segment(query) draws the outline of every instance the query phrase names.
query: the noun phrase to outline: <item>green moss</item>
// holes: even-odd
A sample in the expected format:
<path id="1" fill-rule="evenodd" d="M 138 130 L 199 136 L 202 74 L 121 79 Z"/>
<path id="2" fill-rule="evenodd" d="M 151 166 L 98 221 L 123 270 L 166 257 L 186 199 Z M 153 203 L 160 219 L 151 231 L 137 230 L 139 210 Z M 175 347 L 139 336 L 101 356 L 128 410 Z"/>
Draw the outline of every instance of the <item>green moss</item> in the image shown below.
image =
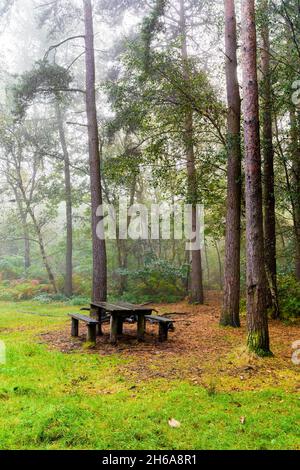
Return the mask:
<path id="1" fill-rule="evenodd" d="M 265 338 L 262 332 L 256 331 L 258 332 L 253 332 L 249 333 L 247 341 L 249 351 L 255 353 L 257 356 L 262 357 L 268 357 L 273 356 L 273 353 L 270 351 L 269 346 L 269 340 Z"/>

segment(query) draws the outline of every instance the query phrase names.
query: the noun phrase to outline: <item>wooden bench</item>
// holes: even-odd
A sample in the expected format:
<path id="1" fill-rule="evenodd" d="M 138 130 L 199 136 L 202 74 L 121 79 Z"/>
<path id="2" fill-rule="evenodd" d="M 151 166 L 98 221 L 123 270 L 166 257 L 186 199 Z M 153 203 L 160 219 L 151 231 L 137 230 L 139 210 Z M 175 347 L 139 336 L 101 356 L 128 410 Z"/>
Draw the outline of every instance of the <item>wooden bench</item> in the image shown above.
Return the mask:
<path id="1" fill-rule="evenodd" d="M 167 341 L 168 335 L 169 330 L 174 330 L 174 321 L 168 318 L 160 316 L 152 315 L 146 315 L 144 320 L 148 321 L 153 324 L 153 323 L 157 323 L 159 326 L 159 341 L 162 342 Z"/>
<path id="2" fill-rule="evenodd" d="M 99 321 L 87 316 L 79 314 L 68 314 L 71 318 L 72 322 L 71 331 L 71 336 L 74 337 L 78 337 L 79 335 L 79 321 L 81 321 L 87 324 L 87 341 L 92 343 L 96 343 L 97 327 L 99 325 Z"/>

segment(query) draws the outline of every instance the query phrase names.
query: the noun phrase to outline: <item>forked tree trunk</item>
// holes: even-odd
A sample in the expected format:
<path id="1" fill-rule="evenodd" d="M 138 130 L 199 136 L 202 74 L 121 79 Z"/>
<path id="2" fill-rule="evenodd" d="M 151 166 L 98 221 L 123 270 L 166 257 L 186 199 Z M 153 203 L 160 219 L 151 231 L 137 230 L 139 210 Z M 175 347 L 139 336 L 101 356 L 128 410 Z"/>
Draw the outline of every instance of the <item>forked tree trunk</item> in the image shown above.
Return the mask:
<path id="1" fill-rule="evenodd" d="M 58 291 L 56 284 L 56 281 L 53 273 L 47 256 L 43 237 L 41 229 L 39 224 L 35 216 L 34 210 L 30 207 L 30 203 L 26 200 L 27 207 L 29 216 L 30 216 L 36 233 L 38 238 L 38 242 L 42 259 L 45 268 L 48 276 L 49 281 L 52 286 L 54 293 L 57 293 Z"/>
<path id="2" fill-rule="evenodd" d="M 91 0 L 83 0 L 85 21 L 86 75 L 86 107 L 88 126 L 89 156 L 91 196 L 92 226 L 93 260 L 93 277 L 92 296 L 94 301 L 105 301 L 107 297 L 107 269 L 106 246 L 104 237 L 98 237 L 96 231 L 98 223 L 101 222 L 101 216 L 97 216 L 97 208 L 102 205 L 102 192 L 101 179 L 100 156 L 99 140 L 97 116 L 96 105 L 95 80 L 94 32 L 93 31 L 93 17 Z"/>
<path id="3" fill-rule="evenodd" d="M 60 107 L 58 102 L 56 102 L 55 107 L 59 133 L 61 146 L 62 148 L 64 160 L 64 178 L 65 192 L 66 214 L 66 252 L 65 275 L 65 279 L 64 292 L 67 297 L 71 297 L 73 292 L 72 284 L 73 266 L 72 258 L 73 252 L 73 229 L 72 206 L 72 192 L 71 185 L 70 166 L 70 162 L 68 150 L 66 140 L 63 120 Z"/>
<path id="4" fill-rule="evenodd" d="M 224 292 L 223 307 L 220 320 L 221 325 L 225 326 L 240 327 L 239 309 L 240 297 L 240 244 L 241 230 L 240 226 L 241 210 L 241 135 L 240 131 L 241 123 L 241 103 L 237 73 L 237 36 L 236 23 L 235 4 L 234 0 L 224 0 L 225 12 L 225 43 L 226 65 L 227 98 L 228 104 L 227 127 L 227 151 L 228 159 L 227 182 L 227 205 L 226 228 L 225 253 L 224 278 Z"/>
<path id="5" fill-rule="evenodd" d="M 193 122 L 193 112 L 191 107 L 186 113 L 184 124 L 184 137 L 186 150 L 187 168 L 187 173 L 188 201 L 192 206 L 192 228 L 194 234 L 197 230 L 197 175 L 195 163 L 194 145 L 193 140 L 194 135 Z M 189 297 L 191 302 L 195 303 L 204 304 L 203 274 L 202 269 L 202 255 L 200 249 L 190 251 L 191 267 L 189 290 Z M 181 49 L 183 64 L 185 71 L 185 77 L 188 83 L 190 78 L 189 75 L 188 58 L 186 34 L 186 18 L 184 0 L 180 0 L 180 15 Z"/>
<path id="6" fill-rule="evenodd" d="M 261 34 L 262 38 L 261 65 L 262 77 L 262 117 L 263 121 L 262 134 L 262 144 L 264 165 L 263 188 L 264 216 L 264 238 L 266 271 L 271 295 L 271 300 L 272 314 L 273 318 L 280 318 L 278 298 L 276 256 L 276 228 L 275 205 L 274 170 L 274 154 L 273 141 L 272 118 L 272 92 L 270 62 L 270 47 L 268 18 L 269 10 L 269 0 L 264 0 L 263 5 L 263 12 L 264 16 Z"/>
<path id="7" fill-rule="evenodd" d="M 247 251 L 247 313 L 248 335 L 248 346 L 250 350 L 261 356 L 270 354 L 267 308 L 267 282 L 264 260 L 262 197 L 261 166 L 261 159 L 259 125 L 259 112 L 257 70 L 257 61 L 256 57 L 257 49 L 255 19 L 255 0 L 242 0 L 242 20 L 243 54 L 244 128 L 245 150 L 246 205 L 246 229 Z"/>

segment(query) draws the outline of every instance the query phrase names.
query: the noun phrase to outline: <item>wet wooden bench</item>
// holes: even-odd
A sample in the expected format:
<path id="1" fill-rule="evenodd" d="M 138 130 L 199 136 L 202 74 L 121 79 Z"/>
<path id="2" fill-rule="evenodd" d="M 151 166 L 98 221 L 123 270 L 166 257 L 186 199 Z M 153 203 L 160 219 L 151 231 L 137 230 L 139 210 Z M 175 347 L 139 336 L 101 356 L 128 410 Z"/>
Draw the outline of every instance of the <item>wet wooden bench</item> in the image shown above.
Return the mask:
<path id="1" fill-rule="evenodd" d="M 79 335 L 79 321 L 86 323 L 87 327 L 87 341 L 92 343 L 96 343 L 97 327 L 99 325 L 99 321 L 87 316 L 79 314 L 68 314 L 71 318 L 72 323 L 71 328 L 71 336 L 74 337 L 78 337 Z"/>
<path id="2" fill-rule="evenodd" d="M 175 331 L 174 330 L 174 321 L 168 318 L 160 316 L 154 315 L 145 315 L 145 320 L 151 322 L 149 323 L 155 324 L 155 323 L 159 325 L 159 341 L 162 342 L 167 341 L 168 337 L 168 332 L 171 330 Z"/>

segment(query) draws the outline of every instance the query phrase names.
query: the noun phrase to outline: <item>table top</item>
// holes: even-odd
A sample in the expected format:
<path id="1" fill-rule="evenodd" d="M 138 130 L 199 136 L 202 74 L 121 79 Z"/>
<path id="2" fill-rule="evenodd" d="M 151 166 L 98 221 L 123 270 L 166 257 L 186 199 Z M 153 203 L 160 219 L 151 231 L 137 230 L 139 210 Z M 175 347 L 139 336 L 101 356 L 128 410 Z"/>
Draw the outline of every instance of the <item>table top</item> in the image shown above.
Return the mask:
<path id="1" fill-rule="evenodd" d="M 91 302 L 91 306 L 94 307 L 99 307 L 104 309 L 108 312 L 121 312 L 128 313 L 126 312 L 145 313 L 145 314 L 156 310 L 154 308 L 143 305 L 137 305 L 124 302 L 111 303 L 105 302 Z"/>

